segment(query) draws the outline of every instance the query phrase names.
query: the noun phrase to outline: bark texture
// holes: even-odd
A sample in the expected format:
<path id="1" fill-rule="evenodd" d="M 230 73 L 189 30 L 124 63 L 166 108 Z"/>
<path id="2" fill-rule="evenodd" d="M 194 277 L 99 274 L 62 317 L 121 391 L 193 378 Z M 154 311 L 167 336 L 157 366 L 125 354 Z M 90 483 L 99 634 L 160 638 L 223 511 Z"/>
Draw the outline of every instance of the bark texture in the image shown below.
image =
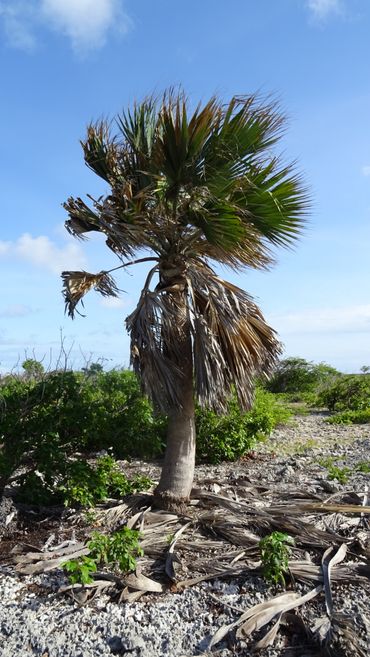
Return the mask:
<path id="1" fill-rule="evenodd" d="M 172 409 L 169 416 L 167 436 L 167 443 L 160 481 L 156 491 L 157 496 L 161 498 L 168 498 L 169 505 L 171 500 L 184 501 L 189 499 L 193 482 L 195 462 L 195 447 L 196 443 L 193 392 L 192 378 L 190 384 L 186 382 L 189 389 L 184 392 L 184 400 L 183 407 L 179 409 Z"/>
<path id="2" fill-rule="evenodd" d="M 168 415 L 167 441 L 165 455 L 160 480 L 156 492 L 156 497 L 160 499 L 167 508 L 188 500 L 190 496 L 194 477 L 196 440 L 195 427 L 195 411 L 193 381 L 192 349 L 189 320 L 186 319 L 182 327 L 179 342 L 178 356 L 174 363 L 181 371 L 182 375 L 177 382 L 181 401 L 181 406 L 170 408 Z"/>

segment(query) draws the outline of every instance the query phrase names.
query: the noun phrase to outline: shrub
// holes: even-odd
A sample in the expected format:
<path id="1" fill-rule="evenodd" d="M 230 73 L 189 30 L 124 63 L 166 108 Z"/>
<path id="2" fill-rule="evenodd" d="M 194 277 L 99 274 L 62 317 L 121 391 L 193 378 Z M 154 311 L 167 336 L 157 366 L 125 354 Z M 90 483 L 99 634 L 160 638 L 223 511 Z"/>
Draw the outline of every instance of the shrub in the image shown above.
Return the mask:
<path id="1" fill-rule="evenodd" d="M 85 461 L 76 459 L 66 459 L 65 455 L 58 446 L 51 459 L 50 453 L 46 453 L 38 459 L 37 470 L 28 471 L 19 478 L 16 494 L 18 500 L 37 505 L 63 504 L 67 506 L 76 506 L 91 507 L 110 498 L 120 499 L 126 495 L 148 489 L 152 484 L 151 479 L 139 475 L 130 480 L 122 473 L 114 459 L 110 456 L 101 457 L 92 465 Z"/>
<path id="2" fill-rule="evenodd" d="M 368 409 L 353 411 L 345 411 L 336 414 L 332 416 L 325 421 L 330 424 L 339 424 L 343 425 L 358 424 L 370 424 L 370 408 L 366 408 Z"/>
<path id="3" fill-rule="evenodd" d="M 41 362 L 31 358 L 27 358 L 22 364 L 22 367 L 25 372 L 25 375 L 30 378 L 34 378 L 41 377 L 44 373 L 44 368 Z"/>
<path id="4" fill-rule="evenodd" d="M 358 375 L 344 375 L 327 388 L 321 391 L 318 397 L 318 401 L 322 406 L 326 407 L 331 411 L 361 411 L 370 408 L 370 376 Z"/>
<path id="5" fill-rule="evenodd" d="M 274 427 L 278 424 L 288 421 L 291 416 L 290 411 L 276 400 L 270 393 L 258 388 L 256 392 L 255 401 L 252 410 L 246 413 L 241 411 L 235 397 L 230 400 L 227 415 L 219 416 L 212 411 L 198 408 L 196 412 L 197 446 L 197 458 L 211 463 L 218 463 L 225 460 L 230 461 L 238 459 L 255 445 L 258 440 L 270 434 Z"/>
<path id="6" fill-rule="evenodd" d="M 142 395 L 135 375 L 129 371 L 103 372 L 100 367 L 90 367 L 84 372 L 52 372 L 39 377 L 6 377 L 0 387 L 0 488 L 4 487 L 9 479 L 20 466 L 25 470 L 18 480 L 18 498 L 42 505 L 63 503 L 90 506 L 110 496 L 122 496 L 128 485 L 127 481 L 109 458 L 92 466 L 75 454 L 107 449 L 116 457 L 154 458 L 163 454 L 167 419 L 155 415 L 149 401 Z M 225 460 L 235 460 L 251 449 L 258 439 L 269 434 L 276 424 L 286 421 L 290 415 L 289 411 L 269 393 L 257 388 L 255 404 L 249 413 L 241 413 L 235 398 L 230 400 L 228 414 L 220 417 L 211 411 L 198 409 L 196 414 L 198 459 L 215 463 Z"/>
<path id="7" fill-rule="evenodd" d="M 51 471 L 63 452 L 66 458 L 78 450 L 90 451 L 111 448 L 117 457 L 139 456 L 143 458 L 157 456 L 163 452 L 165 420 L 155 416 L 148 400 L 142 395 L 135 375 L 128 371 L 97 372 L 86 377 L 80 372 L 49 372 L 42 380 L 7 377 L 0 388 L 0 441 L 2 445 L 0 453 L 0 477 L 3 485 L 16 468 L 25 463 L 38 467 L 39 462 L 49 462 Z"/>
<path id="8" fill-rule="evenodd" d="M 69 575 L 70 582 L 73 584 L 78 583 L 87 584 L 93 582 L 92 574 L 97 571 L 97 565 L 110 565 L 114 568 L 119 568 L 122 572 L 126 573 L 134 570 L 136 566 L 136 557 L 144 555 L 139 543 L 139 532 L 125 527 L 110 536 L 95 532 L 87 545 L 89 549 L 89 554 L 63 563 L 63 567 Z"/>
<path id="9" fill-rule="evenodd" d="M 302 358 L 292 357 L 280 361 L 273 375 L 265 385 L 270 392 L 277 393 L 309 393 L 314 391 L 319 386 L 328 381 L 341 375 L 336 369 L 325 363 L 314 364 L 313 362 L 309 362 Z M 301 396 L 295 400 L 291 399 L 291 401 L 301 401 Z"/>
<path id="10" fill-rule="evenodd" d="M 98 459 L 92 467 L 84 461 L 74 461 L 70 463 L 63 483 L 58 487 L 64 497 L 63 501 L 65 505 L 69 506 L 75 504 L 90 507 L 109 498 L 119 499 L 129 494 L 134 493 L 148 489 L 152 485 L 152 481 L 148 478 L 140 475 L 135 476 L 131 481 L 122 473 L 114 459 L 110 456 L 105 456 Z"/>

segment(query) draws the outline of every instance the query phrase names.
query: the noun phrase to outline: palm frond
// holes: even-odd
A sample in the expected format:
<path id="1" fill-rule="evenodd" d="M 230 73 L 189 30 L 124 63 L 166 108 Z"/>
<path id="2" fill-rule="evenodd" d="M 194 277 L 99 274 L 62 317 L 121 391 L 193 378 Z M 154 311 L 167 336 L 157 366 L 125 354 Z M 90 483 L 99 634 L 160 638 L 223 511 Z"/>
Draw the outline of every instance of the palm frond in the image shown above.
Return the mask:
<path id="1" fill-rule="evenodd" d="M 186 338 L 187 314 L 186 306 L 182 303 L 182 294 L 172 293 L 166 288 L 149 291 L 149 284 L 153 274 L 159 269 L 156 265 L 149 274 L 138 304 L 136 308 L 126 319 L 126 326 L 131 339 L 131 363 L 134 370 L 139 376 L 144 391 L 154 402 L 159 409 L 167 413 L 170 407 L 182 407 L 181 390 L 181 381 L 184 375 L 181 365 L 181 358 L 182 354 L 181 345 Z"/>
<path id="2" fill-rule="evenodd" d="M 65 223 L 65 227 L 70 234 L 83 240 L 85 232 L 95 231 L 99 232 L 102 228 L 99 215 L 95 212 L 80 198 L 69 197 L 67 201 L 62 205 L 68 213 L 70 218 Z"/>
<path id="3" fill-rule="evenodd" d="M 81 141 L 84 154 L 85 161 L 88 167 L 94 171 L 97 175 L 107 182 L 114 181 L 119 172 L 118 165 L 118 149 L 115 138 L 110 133 L 110 128 L 108 123 L 103 121 L 94 124 L 90 124 L 87 129 L 87 136 L 85 141 Z"/>
<path id="4" fill-rule="evenodd" d="M 97 274 L 93 274 L 83 271 L 62 271 L 63 289 L 63 293 L 66 307 L 66 311 L 71 318 L 74 318 L 77 305 L 92 287 L 103 296 L 108 296 L 117 297 L 119 292 L 114 280 L 107 272 L 101 272 Z"/>
<path id="5" fill-rule="evenodd" d="M 203 265 L 189 268 L 188 277 L 192 300 L 195 387 L 197 397 L 200 404 L 222 412 L 226 411 L 228 400 L 234 385 L 241 405 L 245 410 L 251 407 L 255 375 L 269 372 L 282 350 L 274 331 L 267 325 L 261 313 L 248 294 L 235 286 L 219 278 L 210 268 Z"/>

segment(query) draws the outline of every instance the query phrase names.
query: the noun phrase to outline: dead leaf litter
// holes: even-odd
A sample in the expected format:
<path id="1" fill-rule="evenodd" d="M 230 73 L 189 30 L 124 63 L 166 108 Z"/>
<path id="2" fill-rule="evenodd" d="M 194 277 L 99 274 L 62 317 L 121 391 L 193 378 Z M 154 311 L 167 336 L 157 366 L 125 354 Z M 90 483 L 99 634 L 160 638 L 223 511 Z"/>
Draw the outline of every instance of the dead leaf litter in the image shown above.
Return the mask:
<path id="1" fill-rule="evenodd" d="M 197 466 L 191 503 L 183 516 L 154 509 L 150 494 L 138 494 L 97 509 L 91 528 L 82 512 L 55 512 L 52 518 L 45 510 L 17 509 L 9 497 L 3 499 L 0 509 L 0 620 L 1 656 L 93 657 L 124 653 L 140 657 L 245 656 L 257 653 L 264 657 L 313 657 L 317 655 L 366 657 L 370 651 L 370 510 L 368 491 L 370 474 L 357 469 L 358 463 L 370 462 L 370 426 L 335 426 L 326 424 L 323 413 L 297 417 L 291 425 L 276 429 L 269 440 L 259 445 L 255 452 L 237 463 Z M 113 531 L 125 525 L 140 530 L 144 556 L 138 559 L 136 572 L 125 575 L 102 570 L 94 575 L 94 582 L 88 586 L 70 585 L 60 568 L 64 560 L 87 554 L 86 541 L 91 530 Z M 290 557 L 285 589 L 267 584 L 262 577 L 259 540 L 273 531 L 285 532 L 296 540 Z M 125 471 L 138 471 L 157 479 L 159 464 L 137 462 L 121 463 Z M 340 467 L 348 467 L 348 480 L 344 483 L 330 477 L 330 471 L 323 465 L 328 457 Z"/>

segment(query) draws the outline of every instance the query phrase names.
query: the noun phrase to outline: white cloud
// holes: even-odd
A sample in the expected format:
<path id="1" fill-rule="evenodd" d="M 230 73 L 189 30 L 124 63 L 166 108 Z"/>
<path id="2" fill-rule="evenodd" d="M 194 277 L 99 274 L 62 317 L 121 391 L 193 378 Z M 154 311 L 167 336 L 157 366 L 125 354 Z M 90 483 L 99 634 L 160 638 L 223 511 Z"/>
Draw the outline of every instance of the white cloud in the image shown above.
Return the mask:
<path id="1" fill-rule="evenodd" d="M 366 165 L 362 167 L 362 174 L 365 176 L 370 176 L 370 165 Z"/>
<path id="2" fill-rule="evenodd" d="M 358 305 L 335 308 L 319 309 L 306 310 L 302 312 L 288 314 L 271 318 L 270 322 L 279 332 L 287 335 L 292 334 L 327 333 L 335 334 L 338 333 L 369 333 L 370 337 L 370 304 Z"/>
<path id="3" fill-rule="evenodd" d="M 64 35 L 69 39 L 75 51 L 84 52 L 103 46 L 110 32 L 124 34 L 130 29 L 132 22 L 124 11 L 122 0 L 27 0 L 0 0 L 0 17 L 3 21 L 4 29 L 9 42 L 14 47 L 29 50 L 35 46 L 37 41 L 36 36 L 41 28 L 51 29 Z"/>
<path id="4" fill-rule="evenodd" d="M 0 255 L 7 256 L 16 257 L 31 264 L 56 274 L 60 274 L 62 270 L 86 268 L 86 260 L 82 250 L 78 244 L 68 243 L 60 247 L 53 242 L 46 236 L 32 237 L 29 233 L 25 233 L 14 242 L 0 242 Z"/>
<path id="5" fill-rule="evenodd" d="M 0 241 L 0 256 L 5 254 L 8 253 L 11 247 L 11 243 L 9 242 Z"/>
<path id="6" fill-rule="evenodd" d="M 330 14 L 336 14 L 341 13 L 343 7 L 342 0 L 307 0 L 307 6 L 312 13 L 314 18 L 320 20 L 326 19 Z"/>
<path id="7" fill-rule="evenodd" d="M 13 47 L 28 51 L 33 50 L 36 44 L 36 40 L 34 35 L 32 26 L 36 18 L 35 7 L 32 2 L 26 2 L 23 0 L 0 0 L 0 17 L 2 21 L 5 34 L 8 41 Z"/>

